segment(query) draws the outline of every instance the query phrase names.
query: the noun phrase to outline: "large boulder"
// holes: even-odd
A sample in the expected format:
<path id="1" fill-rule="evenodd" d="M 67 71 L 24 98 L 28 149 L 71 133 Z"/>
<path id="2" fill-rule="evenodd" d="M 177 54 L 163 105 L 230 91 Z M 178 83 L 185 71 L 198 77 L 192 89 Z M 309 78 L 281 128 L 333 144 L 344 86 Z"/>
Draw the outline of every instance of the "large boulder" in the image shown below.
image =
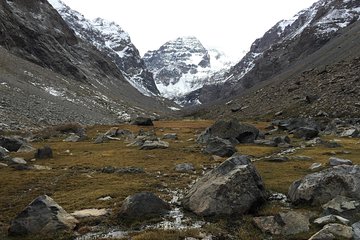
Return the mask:
<path id="1" fill-rule="evenodd" d="M 323 204 L 340 195 L 357 199 L 360 199 L 360 165 L 355 165 L 351 166 L 347 165 L 342 165 L 307 175 L 302 179 L 296 181 L 290 186 L 288 194 L 290 199 L 294 204 L 307 203 L 314 205 Z"/>
<path id="2" fill-rule="evenodd" d="M 309 240 L 323 240 L 342 239 L 352 239 L 353 237 L 352 227 L 351 227 L 344 225 L 335 223 L 331 223 L 326 225 L 321 230 L 312 236 Z"/>
<path id="3" fill-rule="evenodd" d="M 293 134 L 295 138 L 301 138 L 307 140 L 313 139 L 319 135 L 319 131 L 317 129 L 308 127 L 302 127 L 293 131 Z"/>
<path id="4" fill-rule="evenodd" d="M 37 198 L 32 202 L 20 213 L 16 217 L 11 223 L 11 225 L 8 231 L 10 236 L 19 236 L 33 234 L 47 235 L 51 234 L 55 234 L 62 231 L 70 231 L 74 229 L 77 223 L 77 220 L 69 214 L 51 198 L 45 195 L 44 195 Z"/>
<path id="5" fill-rule="evenodd" d="M 337 215 L 347 219 L 352 222 L 359 220 L 360 204 L 360 200 L 358 199 L 350 198 L 342 196 L 336 196 L 336 197 L 327 203 L 322 205 L 323 213 L 323 214 L 328 215 Z"/>
<path id="6" fill-rule="evenodd" d="M 357 222 L 352 225 L 353 231 L 353 236 L 354 240 L 360 240 L 360 221 L 358 222 Z"/>
<path id="7" fill-rule="evenodd" d="M 11 152 L 17 152 L 25 142 L 21 139 L 18 137 L 0 137 L 0 146 L 6 149 Z"/>
<path id="8" fill-rule="evenodd" d="M 133 120 L 131 124 L 133 125 L 144 126 L 153 126 L 153 122 L 152 122 L 151 118 L 143 117 L 137 117 L 137 118 Z"/>
<path id="9" fill-rule="evenodd" d="M 212 138 L 208 141 L 204 150 L 204 154 L 205 153 L 222 157 L 228 157 L 232 156 L 235 152 L 237 152 L 236 148 L 233 146 L 229 140 L 222 139 L 217 137 L 213 138 Z"/>
<path id="10" fill-rule="evenodd" d="M 309 221 L 312 216 L 313 218 L 313 213 L 309 212 L 302 212 L 291 211 L 284 213 L 282 212 L 274 216 L 256 217 L 253 219 L 255 224 L 259 229 L 265 233 L 269 233 L 275 235 L 292 235 L 297 234 L 303 232 L 308 232 L 310 229 L 310 223 Z"/>
<path id="11" fill-rule="evenodd" d="M 142 192 L 127 197 L 124 201 L 121 207 L 118 215 L 120 219 L 125 219 L 129 220 L 136 219 L 142 219 L 161 216 L 169 212 L 170 208 L 169 204 L 158 197 L 154 194 L 149 192 Z"/>
<path id="12" fill-rule="evenodd" d="M 346 159 L 342 159 L 335 157 L 330 157 L 329 160 L 329 165 L 331 166 L 346 165 L 351 165 L 353 164 L 351 160 Z"/>
<path id="13" fill-rule="evenodd" d="M 198 143 L 206 144 L 211 138 L 219 137 L 220 138 L 229 140 L 232 144 L 245 143 L 253 143 L 258 138 L 259 134 L 259 130 L 255 127 L 251 125 L 240 123 L 235 119 L 228 121 L 220 120 L 205 130 L 197 139 Z"/>
<path id="14" fill-rule="evenodd" d="M 251 162 L 248 156 L 239 155 L 237 154 L 228 159 L 216 168 L 205 175 L 193 185 L 184 198 L 182 202 L 184 207 L 198 215 L 203 216 L 214 216 L 226 215 L 241 214 L 255 210 L 261 204 L 265 201 L 267 195 L 261 178 L 257 171 Z"/>

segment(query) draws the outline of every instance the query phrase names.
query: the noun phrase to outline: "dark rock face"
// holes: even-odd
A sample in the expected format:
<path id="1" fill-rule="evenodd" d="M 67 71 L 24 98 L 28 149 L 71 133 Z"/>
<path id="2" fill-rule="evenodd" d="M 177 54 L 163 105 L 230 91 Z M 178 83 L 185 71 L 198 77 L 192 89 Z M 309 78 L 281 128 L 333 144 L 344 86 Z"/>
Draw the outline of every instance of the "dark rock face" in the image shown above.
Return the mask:
<path id="1" fill-rule="evenodd" d="M 46 159 L 53 158 L 53 153 L 52 149 L 48 146 L 46 146 L 43 148 L 37 149 L 37 152 L 35 154 L 35 158 L 38 159 Z"/>
<path id="2" fill-rule="evenodd" d="M 33 126 L 56 125 L 70 120 L 83 124 L 112 124 L 129 119 L 133 116 L 145 114 L 158 116 L 164 111 L 170 114 L 171 110 L 167 106 L 170 102 L 163 99 L 145 96 L 132 86 L 126 79 L 117 66 L 108 55 L 100 51 L 91 44 L 77 37 L 74 32 L 48 2 L 43 0 L 31 0 L 27 1 L 15 0 L 13 1 L 0 1 L 0 62 L 1 70 L 7 73 L 2 75 L 1 98 L 1 104 L 3 108 L 0 114 L 3 123 L 11 129 L 16 129 L 15 118 L 20 125 Z"/>
<path id="3" fill-rule="evenodd" d="M 201 102 L 212 101 L 219 98 L 225 99 L 231 96 L 235 96 L 256 85 L 273 77 L 309 56 L 321 48 L 331 39 L 338 35 L 341 29 L 357 21 L 359 17 L 360 13 L 357 9 L 360 5 L 359 1 L 320 0 L 307 9 L 299 12 L 292 20 L 284 20 L 279 22 L 264 34 L 262 38 L 256 40 L 252 45 L 250 50 L 241 61 L 224 74 L 222 86 L 212 85 L 207 85 L 202 88 L 199 98 Z"/>
<path id="4" fill-rule="evenodd" d="M 253 143 L 257 138 L 259 134 L 259 130 L 256 127 L 246 124 L 239 123 L 238 121 L 234 119 L 230 121 L 225 121 L 221 120 L 216 122 L 215 124 L 208 128 L 199 136 L 197 141 L 200 143 L 206 143 L 212 138 L 217 137 L 229 140 L 232 144 L 245 143 Z"/>
<path id="5" fill-rule="evenodd" d="M 230 157 L 237 151 L 234 146 L 233 146 L 229 140 L 222 139 L 217 137 L 209 139 L 203 153 L 205 153 L 222 157 Z"/>
<path id="6" fill-rule="evenodd" d="M 37 198 L 19 214 L 17 216 L 11 223 L 11 225 L 8 231 L 10 236 L 21 236 L 25 235 L 38 234 L 46 236 L 53 235 L 60 232 L 65 231 L 70 231 L 74 229 L 77 223 L 77 220 L 69 214 L 51 198 L 45 195 Z"/>
<path id="7" fill-rule="evenodd" d="M 44 67 L 48 67 L 67 76 L 71 76 L 81 81 L 86 79 L 79 69 L 68 60 L 66 56 L 70 57 L 67 52 L 55 53 L 48 50 L 54 46 L 62 45 L 69 50 L 79 43 L 74 32 L 67 25 L 57 12 L 51 6 L 47 1 L 37 0 L 26 1 L 14 0 L 10 4 L 6 1 L 0 1 L 0 9 L 5 14 L 1 14 L 0 21 L 2 24 L 3 36 L 0 44 L 9 49 L 16 54 L 21 56 Z M 34 21 L 27 21 L 26 18 L 30 18 L 34 15 L 41 16 L 43 23 L 37 26 Z M 51 31 L 48 27 L 46 35 L 41 34 L 45 29 L 44 23 L 55 27 Z M 18 9 L 27 13 L 25 19 L 21 19 L 21 15 L 16 10 Z M 60 31 L 55 31 L 56 28 Z"/>
<path id="8" fill-rule="evenodd" d="M 266 200 L 266 192 L 261 178 L 250 160 L 247 156 L 236 155 L 228 159 L 215 169 L 205 175 L 194 184 L 184 198 L 182 202 L 184 207 L 198 215 L 203 216 L 213 216 L 230 215 L 243 214 L 250 211 L 255 211 L 258 206 Z"/>
<path id="9" fill-rule="evenodd" d="M 349 166 L 345 165 L 341 165 L 319 172 L 307 175 L 302 179 L 296 181 L 290 186 L 288 194 L 291 200 L 294 204 L 303 203 L 308 203 L 314 205 L 323 204 L 340 195 L 357 199 L 360 199 L 360 166 L 358 165 Z"/>
<path id="10" fill-rule="evenodd" d="M 17 152 L 21 147 L 24 143 L 25 142 L 16 137 L 0 137 L 0 146 L 6 149 L 11 152 Z"/>
<path id="11" fill-rule="evenodd" d="M 92 21 L 85 19 L 83 15 L 71 9 L 57 0 L 51 0 L 50 3 L 54 2 L 54 6 L 72 30 L 75 30 L 80 38 L 89 44 L 94 46 L 102 52 L 111 58 L 116 65 L 126 76 L 129 81 L 141 92 L 148 94 L 154 94 L 158 96 L 159 92 L 154 82 L 153 75 L 146 67 L 144 62 L 141 58 L 139 51 L 133 44 L 128 34 L 119 26 L 113 22 L 109 22 L 103 19 L 99 18 Z"/>
<path id="12" fill-rule="evenodd" d="M 162 200 L 158 197 L 152 193 L 148 192 L 142 192 L 128 197 L 125 199 L 118 215 L 120 219 L 142 219 L 160 216 L 166 214 L 170 209 L 170 205 Z"/>

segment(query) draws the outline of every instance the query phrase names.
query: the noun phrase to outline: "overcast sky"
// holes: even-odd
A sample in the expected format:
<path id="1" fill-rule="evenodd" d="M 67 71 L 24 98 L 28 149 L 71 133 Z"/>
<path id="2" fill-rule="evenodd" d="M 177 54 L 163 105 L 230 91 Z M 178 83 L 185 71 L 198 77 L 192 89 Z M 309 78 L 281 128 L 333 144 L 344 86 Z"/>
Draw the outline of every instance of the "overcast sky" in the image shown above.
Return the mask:
<path id="1" fill-rule="evenodd" d="M 234 58 L 239 58 L 243 55 L 242 51 L 247 51 L 254 40 L 260 37 L 272 26 L 282 19 L 288 19 L 304 8 L 311 6 L 317 0 L 195 0 L 62 0 L 69 6 L 91 19 L 98 17 L 113 21 L 119 24 L 124 30 L 130 34 L 132 41 L 139 50 L 142 55 L 147 51 L 157 49 L 167 41 L 182 36 L 195 36 L 207 47 L 213 47 L 223 51 L 230 56 Z"/>

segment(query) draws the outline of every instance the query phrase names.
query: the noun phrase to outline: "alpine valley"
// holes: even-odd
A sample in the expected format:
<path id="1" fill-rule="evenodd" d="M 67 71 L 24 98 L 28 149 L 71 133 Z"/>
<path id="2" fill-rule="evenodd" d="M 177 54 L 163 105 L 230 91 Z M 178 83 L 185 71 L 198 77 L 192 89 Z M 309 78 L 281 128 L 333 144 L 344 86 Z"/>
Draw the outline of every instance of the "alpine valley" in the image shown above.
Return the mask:
<path id="1" fill-rule="evenodd" d="M 246 53 L 238 52 L 238 62 L 231 59 L 222 52 L 206 45 L 206 40 L 192 36 L 179 36 L 164 43 L 157 49 L 149 50 L 142 56 L 121 23 L 98 18 L 91 20 L 59 0 L 0 0 L 0 240 L 89 240 L 112 239 L 153 240 L 241 240 L 284 239 L 297 240 L 360 239 L 360 0 L 319 0 L 289 19 L 281 20 L 253 42 Z M 108 7 L 120 6 L 119 13 L 139 10 L 122 8 L 126 1 L 119 1 L 113 6 L 105 1 L 93 1 Z M 228 22 L 224 27 L 241 34 L 241 22 Z"/>

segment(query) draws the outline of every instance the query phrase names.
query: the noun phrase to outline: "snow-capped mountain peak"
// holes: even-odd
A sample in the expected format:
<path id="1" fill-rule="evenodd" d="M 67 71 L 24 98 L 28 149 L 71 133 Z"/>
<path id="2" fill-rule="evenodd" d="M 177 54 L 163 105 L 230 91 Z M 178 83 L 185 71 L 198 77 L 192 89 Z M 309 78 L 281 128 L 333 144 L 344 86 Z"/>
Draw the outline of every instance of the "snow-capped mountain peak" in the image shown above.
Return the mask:
<path id="1" fill-rule="evenodd" d="M 71 28 L 76 32 L 77 36 L 84 40 L 109 56 L 121 71 L 130 84 L 136 88 L 145 95 L 158 95 L 159 92 L 156 86 L 151 72 L 148 71 L 137 49 L 132 43 L 129 34 L 124 31 L 119 25 L 114 22 L 108 21 L 101 18 L 97 18 L 93 20 L 86 19 L 83 15 L 67 6 L 60 0 L 48 0 L 59 13 Z"/>
<path id="2" fill-rule="evenodd" d="M 219 70 L 230 67 L 231 63 L 223 53 L 214 49 L 206 49 L 200 41 L 196 37 L 190 36 L 185 37 L 180 37 L 174 40 L 167 42 L 157 50 L 147 52 L 143 58 L 147 66 L 154 74 L 156 84 L 162 96 L 170 99 L 174 99 L 175 101 L 188 93 L 200 88 L 206 83 L 208 76 Z M 178 102 L 182 104 L 187 104 L 182 102 Z"/>

